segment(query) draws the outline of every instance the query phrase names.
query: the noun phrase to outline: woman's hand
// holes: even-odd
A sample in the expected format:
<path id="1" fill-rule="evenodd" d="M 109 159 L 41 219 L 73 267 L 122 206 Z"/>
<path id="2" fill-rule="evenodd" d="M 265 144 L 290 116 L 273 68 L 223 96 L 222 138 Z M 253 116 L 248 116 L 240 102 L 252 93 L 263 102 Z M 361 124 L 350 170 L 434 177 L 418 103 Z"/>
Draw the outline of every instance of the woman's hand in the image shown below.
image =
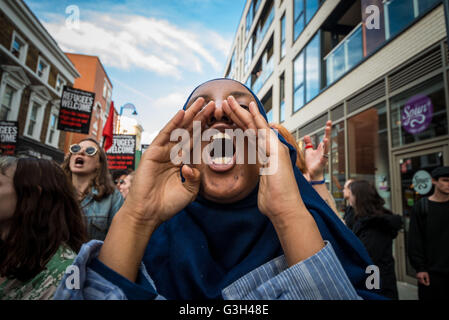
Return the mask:
<path id="1" fill-rule="evenodd" d="M 315 150 L 310 137 L 307 134 L 304 138 L 305 148 L 304 153 L 306 166 L 308 171 L 305 175 L 309 181 L 316 181 L 324 179 L 324 173 L 328 160 L 328 154 L 330 147 L 330 137 L 332 125 L 332 121 L 328 120 L 326 124 L 325 131 L 325 136 L 323 140 Z"/>
<path id="2" fill-rule="evenodd" d="M 294 174 L 288 148 L 278 138 L 275 132 L 271 129 L 254 102 L 249 103 L 249 113 L 237 103 L 233 97 L 229 97 L 223 104 L 223 109 L 237 125 L 244 129 L 254 129 L 257 133 L 257 139 L 263 139 L 262 144 L 258 143 L 258 149 L 260 145 L 267 147 L 257 151 L 263 155 L 270 156 L 267 165 L 263 165 L 264 172 L 259 176 L 258 205 L 260 211 L 270 219 L 276 231 L 286 258 L 287 264 L 291 266 L 311 256 L 323 248 L 324 243 L 315 221 L 302 200 Z"/>
<path id="3" fill-rule="evenodd" d="M 223 109 L 230 117 L 234 122 L 244 130 L 248 129 L 252 129 L 256 132 L 258 140 L 264 140 L 257 143 L 258 151 L 258 161 L 261 166 L 260 173 L 261 171 L 258 198 L 258 207 L 261 212 L 271 218 L 296 211 L 299 203 L 301 199 L 293 171 L 288 147 L 281 143 L 276 134 L 270 127 L 266 120 L 260 113 L 256 104 L 252 101 L 249 105 L 249 112 L 240 106 L 233 97 L 229 97 L 223 104 Z M 264 157 L 269 157 L 268 163 L 263 165 L 259 162 Z"/>
<path id="4" fill-rule="evenodd" d="M 117 213 L 114 218 L 98 257 L 107 266 L 131 281 L 135 281 L 140 263 L 151 235 L 160 224 L 170 218 L 195 199 L 199 189 L 200 175 L 199 171 L 186 165 L 182 166 L 182 173 L 186 180 L 183 184 L 179 172 L 182 164 L 176 165 L 171 161 L 171 151 L 177 142 L 170 142 L 171 133 L 176 129 L 186 129 L 190 136 L 190 142 L 189 151 L 192 147 L 192 142 L 193 121 L 201 121 L 202 126 L 213 111 L 215 107 L 213 102 L 209 103 L 203 110 L 204 98 L 198 98 L 187 111 L 182 110 L 177 113 L 168 124 L 164 127 L 144 154 L 135 175 L 131 188 L 123 206 Z"/>
<path id="5" fill-rule="evenodd" d="M 215 107 L 212 101 L 201 111 L 205 99 L 199 97 L 186 111 L 180 110 L 160 132 L 146 151 L 143 156 L 136 172 L 132 186 L 124 204 L 124 209 L 138 221 L 144 224 L 151 223 L 157 225 L 169 219 L 195 199 L 199 190 L 200 180 L 200 173 L 198 169 L 185 165 L 172 163 L 171 155 L 172 148 L 180 142 L 170 140 L 171 133 L 176 129 L 186 129 L 189 133 L 191 151 L 192 145 L 192 135 L 193 121 L 201 121 L 203 126 Z M 185 179 L 184 184 L 181 180 L 180 171 L 182 165 L 182 174 Z"/>

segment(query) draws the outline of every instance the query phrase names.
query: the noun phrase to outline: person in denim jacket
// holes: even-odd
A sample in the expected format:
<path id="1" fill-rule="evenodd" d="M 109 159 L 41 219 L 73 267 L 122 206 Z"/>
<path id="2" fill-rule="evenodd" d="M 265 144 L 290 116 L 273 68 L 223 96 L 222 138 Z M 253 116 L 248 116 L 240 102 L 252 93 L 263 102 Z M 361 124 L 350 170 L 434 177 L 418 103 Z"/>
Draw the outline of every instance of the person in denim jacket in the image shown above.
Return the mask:
<path id="1" fill-rule="evenodd" d="M 76 144 L 70 146 L 70 152 L 66 157 L 62 165 L 65 172 L 71 180 L 78 193 L 78 199 L 86 217 L 88 237 L 90 239 L 104 240 L 115 213 L 120 209 L 124 201 L 122 196 L 115 186 L 108 170 L 107 159 L 104 151 L 95 139 L 87 138 Z"/>

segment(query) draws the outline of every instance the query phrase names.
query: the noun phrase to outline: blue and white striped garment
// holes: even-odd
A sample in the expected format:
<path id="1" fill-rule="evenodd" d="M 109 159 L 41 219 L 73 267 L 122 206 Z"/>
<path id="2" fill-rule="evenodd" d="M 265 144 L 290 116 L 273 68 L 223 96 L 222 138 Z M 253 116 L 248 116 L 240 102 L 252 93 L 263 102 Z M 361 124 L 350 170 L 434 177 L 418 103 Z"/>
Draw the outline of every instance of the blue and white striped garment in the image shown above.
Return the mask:
<path id="1" fill-rule="evenodd" d="M 352 300 L 360 300 L 360 299 L 337 258 L 330 242 L 325 241 L 325 246 L 321 251 L 291 267 L 287 267 L 285 256 L 280 256 L 263 265 L 244 276 L 222 290 L 222 295 L 225 300 Z M 107 300 L 146 299 L 161 300 L 166 299 L 157 293 L 154 283 L 142 263 L 136 283 L 130 281 L 110 269 L 96 259 L 103 243 L 102 241 L 93 240 L 83 245 L 71 268 L 69 273 L 65 274 L 55 294 L 54 299 L 59 300 Z M 80 289 L 71 289 L 78 283 Z M 79 270 L 79 274 L 73 273 L 74 269 Z M 73 276 L 79 276 L 79 282 Z"/>

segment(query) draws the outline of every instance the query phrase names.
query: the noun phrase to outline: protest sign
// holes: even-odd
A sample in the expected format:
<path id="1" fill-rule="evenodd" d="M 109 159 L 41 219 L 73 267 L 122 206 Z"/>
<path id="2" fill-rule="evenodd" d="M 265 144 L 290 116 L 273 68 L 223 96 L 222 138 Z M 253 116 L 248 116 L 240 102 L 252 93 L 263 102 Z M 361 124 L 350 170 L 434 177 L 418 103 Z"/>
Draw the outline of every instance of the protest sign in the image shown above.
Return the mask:
<path id="1" fill-rule="evenodd" d="M 111 170 L 124 170 L 129 169 L 134 170 L 135 164 L 136 140 L 136 135 L 114 135 L 112 147 L 108 149 L 107 153 L 108 167 Z"/>
<path id="2" fill-rule="evenodd" d="M 14 155 L 17 146 L 18 134 L 19 130 L 18 129 L 18 122 L 14 121 L 0 121 L 0 155 Z"/>
<path id="3" fill-rule="evenodd" d="M 58 122 L 58 130 L 68 131 L 85 134 L 89 133 L 91 118 L 95 97 L 95 93 L 85 91 L 65 86 L 62 93 Z"/>

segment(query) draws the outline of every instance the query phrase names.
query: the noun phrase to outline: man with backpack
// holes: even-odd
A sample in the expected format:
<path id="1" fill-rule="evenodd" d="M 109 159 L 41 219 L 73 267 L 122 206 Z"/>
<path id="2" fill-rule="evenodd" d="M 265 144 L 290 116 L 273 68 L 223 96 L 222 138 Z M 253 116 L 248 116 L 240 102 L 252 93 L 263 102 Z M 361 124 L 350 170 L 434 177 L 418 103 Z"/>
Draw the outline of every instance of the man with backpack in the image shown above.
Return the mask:
<path id="1" fill-rule="evenodd" d="M 420 300 L 449 299 L 449 251 L 446 244 L 449 243 L 449 167 L 437 167 L 432 172 L 432 182 L 435 188 L 434 193 L 429 197 L 425 197 L 421 199 L 416 203 L 411 212 L 408 242 L 408 255 L 411 264 L 417 272 L 416 276 L 418 280 L 418 295 Z"/>

